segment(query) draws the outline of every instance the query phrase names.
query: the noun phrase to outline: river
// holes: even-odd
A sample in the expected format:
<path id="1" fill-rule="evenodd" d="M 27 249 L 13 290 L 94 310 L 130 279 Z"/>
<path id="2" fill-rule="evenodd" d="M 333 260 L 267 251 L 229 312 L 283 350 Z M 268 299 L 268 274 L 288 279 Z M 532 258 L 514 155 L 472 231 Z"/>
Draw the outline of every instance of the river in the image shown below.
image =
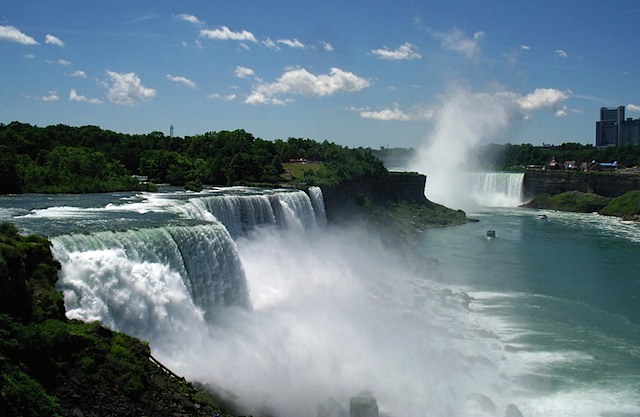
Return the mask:
<path id="1" fill-rule="evenodd" d="M 547 212 L 548 221 L 538 220 L 536 211 L 516 207 L 482 208 L 468 214 L 480 222 L 454 227 L 427 230 L 418 241 L 419 256 L 410 262 L 387 245 L 384 236 L 356 227 L 326 225 L 321 191 L 261 190 L 238 187 L 189 193 L 169 188 L 158 193 L 125 193 L 80 195 L 25 195 L 0 197 L 0 220 L 14 222 L 22 232 L 50 235 L 55 257 L 62 262 L 58 286 L 64 293 L 68 317 L 101 322 L 149 341 L 153 354 L 177 373 L 204 384 L 240 405 L 242 412 L 283 416 L 337 417 L 348 413 L 349 398 L 366 390 L 376 397 L 382 416 L 575 416 L 640 416 L 640 226 L 593 214 Z M 495 239 L 485 237 L 488 229 L 497 231 Z"/>

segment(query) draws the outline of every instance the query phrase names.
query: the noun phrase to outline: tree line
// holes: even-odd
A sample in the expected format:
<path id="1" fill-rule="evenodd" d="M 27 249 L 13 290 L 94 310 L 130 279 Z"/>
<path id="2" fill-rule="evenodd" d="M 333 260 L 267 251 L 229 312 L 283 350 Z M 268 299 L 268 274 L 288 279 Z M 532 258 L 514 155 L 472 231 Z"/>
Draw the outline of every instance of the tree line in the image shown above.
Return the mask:
<path id="1" fill-rule="evenodd" d="M 607 147 L 599 148 L 589 144 L 569 143 L 563 143 L 562 145 L 543 147 L 535 146 L 531 144 L 514 145 L 510 144 L 500 145 L 486 145 L 480 148 L 478 152 L 481 164 L 499 170 L 507 170 L 525 167 L 531 165 L 547 165 L 553 158 L 560 164 L 566 161 L 575 161 L 578 165 L 583 162 L 612 162 L 617 161 L 620 166 L 631 167 L 640 166 L 640 145 L 630 145 L 615 147 Z"/>
<path id="2" fill-rule="evenodd" d="M 350 149 L 327 141 L 319 142 L 310 139 L 294 138 L 269 141 L 258 138 L 243 130 L 211 132 L 187 137 L 169 137 L 160 132 L 132 135 L 105 130 L 95 126 L 72 127 L 62 124 L 40 127 L 18 122 L 0 125 L 0 193 L 55 193 L 104 192 L 126 190 L 153 190 L 153 182 L 197 188 L 203 185 L 276 184 L 284 180 L 283 164 L 293 159 L 303 159 L 323 162 L 318 168 L 305 171 L 302 179 L 294 179 L 313 185 L 332 185 L 367 177 L 380 177 L 388 174 L 382 163 L 365 148 Z M 133 176 L 147 177 L 149 182 L 143 183 Z"/>
<path id="3" fill-rule="evenodd" d="M 589 163 L 593 161 L 610 163 L 617 161 L 619 166 L 628 167 L 640 166 L 640 146 L 632 145 L 598 148 L 592 145 L 575 143 L 570 142 L 559 145 L 541 147 L 530 144 L 497 144 L 481 145 L 467 153 L 470 157 L 469 166 L 482 169 L 504 171 L 524 168 L 531 165 L 541 166 L 548 165 L 554 159 L 561 164 L 567 161 L 575 161 L 578 166 L 583 162 Z M 403 166 L 415 156 L 415 150 L 404 148 L 380 148 L 372 153 L 390 166 Z"/>

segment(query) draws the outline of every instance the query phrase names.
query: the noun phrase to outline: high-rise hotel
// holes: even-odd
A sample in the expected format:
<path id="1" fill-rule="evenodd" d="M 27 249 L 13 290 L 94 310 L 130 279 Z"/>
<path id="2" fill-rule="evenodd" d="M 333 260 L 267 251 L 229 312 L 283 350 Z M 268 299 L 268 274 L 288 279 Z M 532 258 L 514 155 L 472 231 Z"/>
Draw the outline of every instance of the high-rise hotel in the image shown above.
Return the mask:
<path id="1" fill-rule="evenodd" d="M 602 107 L 600 110 L 600 120 L 596 122 L 596 147 L 632 145 L 640 145 L 640 119 L 625 118 L 625 106 L 618 106 L 620 107 L 608 108 Z"/>

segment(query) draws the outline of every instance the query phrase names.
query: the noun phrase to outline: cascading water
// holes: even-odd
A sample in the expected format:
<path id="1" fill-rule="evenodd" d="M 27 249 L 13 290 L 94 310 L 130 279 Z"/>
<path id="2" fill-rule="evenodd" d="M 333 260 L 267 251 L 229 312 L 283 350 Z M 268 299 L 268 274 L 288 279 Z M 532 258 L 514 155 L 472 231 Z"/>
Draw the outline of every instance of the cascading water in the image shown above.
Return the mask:
<path id="1" fill-rule="evenodd" d="M 235 238 L 246 235 L 251 230 L 261 226 L 276 226 L 282 229 L 296 228 L 300 230 L 313 227 L 325 221 L 324 206 L 316 208 L 307 193 L 297 190 L 279 190 L 275 191 L 253 191 L 240 194 L 224 194 L 192 197 L 185 203 L 181 201 L 174 202 L 174 209 L 189 218 L 206 221 L 218 221 L 224 225 L 231 235 Z M 310 194 L 321 192 L 318 187 L 310 187 Z"/>
<path id="2" fill-rule="evenodd" d="M 522 186 L 523 184 L 524 174 L 520 173 L 494 172 L 478 172 L 468 174 L 470 178 L 470 182 L 471 194 L 474 200 L 482 207 L 517 207 L 523 203 Z"/>
<path id="3" fill-rule="evenodd" d="M 185 227 L 174 227 L 134 230 L 122 232 L 101 232 L 88 235 L 63 235 L 52 239 L 54 256 L 62 263 L 58 287 L 64 292 L 67 316 L 83 320 L 99 320 L 107 325 L 148 340 L 155 340 L 157 335 L 169 329 L 174 331 L 185 322 L 196 320 L 211 320 L 217 308 L 230 305 L 249 306 L 245 276 L 233 241 L 223 227 L 214 224 Z"/>

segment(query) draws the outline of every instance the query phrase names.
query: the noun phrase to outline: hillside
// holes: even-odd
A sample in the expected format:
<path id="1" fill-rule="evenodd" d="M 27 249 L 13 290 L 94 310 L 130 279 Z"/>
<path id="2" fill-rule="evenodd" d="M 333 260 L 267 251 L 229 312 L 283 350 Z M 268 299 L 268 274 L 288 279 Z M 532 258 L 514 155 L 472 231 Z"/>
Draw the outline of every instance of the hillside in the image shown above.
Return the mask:
<path id="1" fill-rule="evenodd" d="M 2 417 L 70 416 L 76 417 L 167 416 L 230 416 L 209 394 L 196 388 L 155 361 L 147 344 L 124 334 L 112 331 L 98 324 L 65 319 L 62 295 L 54 288 L 59 265 L 52 257 L 48 239 L 35 236 L 20 236 L 12 225 L 3 222 L 0 226 L 0 413 Z"/>

